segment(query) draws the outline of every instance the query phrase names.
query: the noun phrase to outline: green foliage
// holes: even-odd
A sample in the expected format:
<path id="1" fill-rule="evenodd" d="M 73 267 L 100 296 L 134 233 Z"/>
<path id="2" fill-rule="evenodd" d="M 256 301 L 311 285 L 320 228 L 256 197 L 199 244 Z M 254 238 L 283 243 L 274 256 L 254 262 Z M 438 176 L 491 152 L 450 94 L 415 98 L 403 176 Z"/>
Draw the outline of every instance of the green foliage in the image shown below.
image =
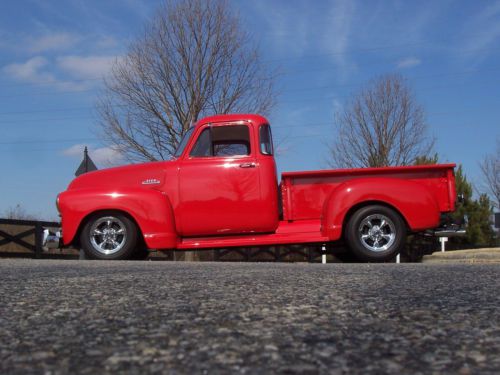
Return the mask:
<path id="1" fill-rule="evenodd" d="M 436 164 L 439 162 L 439 158 L 437 153 L 436 153 L 432 156 L 418 156 L 415 160 L 415 165 L 429 165 Z"/>
<path id="2" fill-rule="evenodd" d="M 456 193 L 464 197 L 464 202 L 458 204 L 456 210 L 452 215 L 455 220 L 460 221 L 464 216 L 468 217 L 467 235 L 464 237 L 453 238 L 449 241 L 460 248 L 490 246 L 496 246 L 496 237 L 491 225 L 492 203 L 486 194 L 482 194 L 476 201 L 473 197 L 473 187 L 464 174 L 461 164 L 455 171 Z M 438 153 L 431 156 L 420 156 L 416 158 L 415 165 L 426 165 L 437 164 L 439 161 Z"/>
<path id="3" fill-rule="evenodd" d="M 467 179 L 464 173 L 461 165 L 459 165 L 455 173 L 456 190 L 458 195 L 463 195 L 464 201 L 464 206 L 470 205 L 472 202 L 473 191 L 473 187 L 471 183 Z"/>
<path id="4" fill-rule="evenodd" d="M 466 237 L 460 238 L 453 238 L 452 242 L 465 247 L 469 246 L 473 247 L 488 246 L 494 246 L 496 241 L 495 237 L 495 233 L 492 228 L 491 223 L 492 206 L 490 200 L 486 194 L 482 194 L 477 200 L 473 199 L 473 189 L 472 185 L 467 179 L 463 171 L 462 166 L 459 166 L 455 175 L 457 194 L 462 194 L 464 199 L 463 203 L 459 204 L 453 216 L 457 219 L 467 216 L 469 220 Z"/>

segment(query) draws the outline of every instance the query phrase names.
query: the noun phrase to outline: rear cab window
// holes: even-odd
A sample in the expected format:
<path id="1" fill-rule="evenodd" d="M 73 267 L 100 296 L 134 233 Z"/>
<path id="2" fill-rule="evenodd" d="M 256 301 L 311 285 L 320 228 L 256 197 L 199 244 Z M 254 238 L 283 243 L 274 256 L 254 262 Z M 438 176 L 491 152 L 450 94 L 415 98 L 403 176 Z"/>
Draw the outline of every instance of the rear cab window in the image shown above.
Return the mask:
<path id="1" fill-rule="evenodd" d="M 273 145 L 272 138 L 271 129 L 269 124 L 264 124 L 259 127 L 259 138 L 260 152 L 264 155 L 273 155 Z"/>

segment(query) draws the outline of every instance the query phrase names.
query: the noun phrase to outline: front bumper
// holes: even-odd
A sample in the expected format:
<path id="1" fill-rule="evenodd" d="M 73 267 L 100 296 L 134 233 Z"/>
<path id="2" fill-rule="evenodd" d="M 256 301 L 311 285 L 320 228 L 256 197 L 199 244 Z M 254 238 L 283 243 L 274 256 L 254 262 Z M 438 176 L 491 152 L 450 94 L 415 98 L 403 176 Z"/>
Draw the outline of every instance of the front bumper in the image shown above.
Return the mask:
<path id="1" fill-rule="evenodd" d="M 63 244 L 62 239 L 62 233 L 61 229 L 57 228 L 51 228 L 51 230 L 44 228 L 43 233 L 43 237 L 42 246 L 44 251 L 47 251 L 51 249 L 58 249 L 62 248 Z M 53 230 L 56 229 L 55 231 Z"/>

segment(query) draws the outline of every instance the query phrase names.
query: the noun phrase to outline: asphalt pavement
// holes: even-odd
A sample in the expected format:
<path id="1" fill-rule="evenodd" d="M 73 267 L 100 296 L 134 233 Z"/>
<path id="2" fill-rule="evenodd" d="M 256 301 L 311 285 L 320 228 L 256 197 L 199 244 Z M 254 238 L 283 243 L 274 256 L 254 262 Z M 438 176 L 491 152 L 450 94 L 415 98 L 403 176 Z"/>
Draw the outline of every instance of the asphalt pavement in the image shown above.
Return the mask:
<path id="1" fill-rule="evenodd" d="M 496 374 L 500 372 L 500 265 L 348 264 L 181 263 L 165 262 L 114 262 L 58 260 L 0 259 L 0 374 L 99 374 L 103 373 L 244 374 L 280 373 L 288 374 L 345 373 L 411 373 Z"/>

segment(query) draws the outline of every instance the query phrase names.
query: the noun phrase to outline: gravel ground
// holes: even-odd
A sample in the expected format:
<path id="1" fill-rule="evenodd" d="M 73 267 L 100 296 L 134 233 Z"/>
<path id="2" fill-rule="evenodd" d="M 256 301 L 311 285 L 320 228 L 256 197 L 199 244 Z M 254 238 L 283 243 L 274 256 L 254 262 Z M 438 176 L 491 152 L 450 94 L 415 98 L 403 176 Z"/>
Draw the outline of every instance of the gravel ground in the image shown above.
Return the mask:
<path id="1" fill-rule="evenodd" d="M 0 374 L 131 373 L 241 373 L 250 374 L 273 373 L 298 374 L 333 373 L 410 373 L 415 374 L 446 373 L 471 374 L 500 372 L 500 330 L 499 265 L 345 264 L 180 263 L 162 262 L 115 262 L 0 259 Z"/>

